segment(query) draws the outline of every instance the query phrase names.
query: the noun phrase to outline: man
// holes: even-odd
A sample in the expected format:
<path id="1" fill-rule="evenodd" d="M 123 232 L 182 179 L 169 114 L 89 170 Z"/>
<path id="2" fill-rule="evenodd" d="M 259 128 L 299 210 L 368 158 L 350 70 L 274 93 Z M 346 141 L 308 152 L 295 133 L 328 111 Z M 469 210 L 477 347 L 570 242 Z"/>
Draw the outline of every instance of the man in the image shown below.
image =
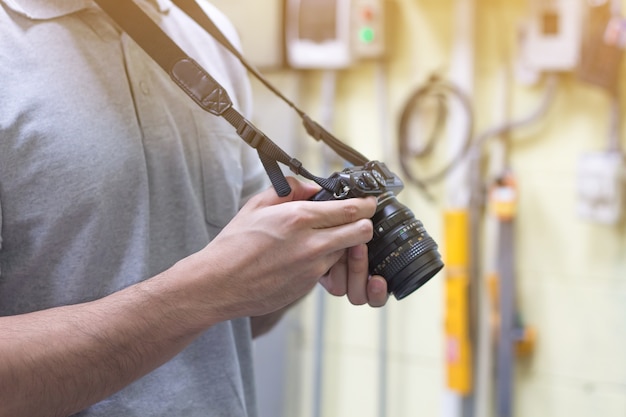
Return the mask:
<path id="1" fill-rule="evenodd" d="M 319 281 L 334 295 L 347 295 L 352 303 L 379 306 L 386 302 L 386 282 L 380 277 L 367 277 L 367 242 L 371 237 L 375 198 L 324 202 L 307 201 L 318 189 L 289 178 L 293 193 L 280 199 L 268 184 L 255 152 L 239 139 L 228 123 L 197 108 L 150 58 L 89 0 L 0 0 L 0 283 L 0 417 L 29 416 L 256 416 L 251 373 L 251 336 L 272 324 L 285 308 L 305 295 Z M 228 90 L 236 108 L 248 114 L 251 94 L 243 67 L 168 0 L 137 0 L 138 4 Z M 234 39 L 234 30 L 214 9 L 211 13 L 228 36 Z"/>

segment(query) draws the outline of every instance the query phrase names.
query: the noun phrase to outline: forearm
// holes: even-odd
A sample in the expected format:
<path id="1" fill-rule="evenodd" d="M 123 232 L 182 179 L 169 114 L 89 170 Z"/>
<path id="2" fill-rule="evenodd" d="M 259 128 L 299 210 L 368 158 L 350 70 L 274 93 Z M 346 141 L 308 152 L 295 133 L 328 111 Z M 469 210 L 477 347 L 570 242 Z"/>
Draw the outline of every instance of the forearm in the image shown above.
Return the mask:
<path id="1" fill-rule="evenodd" d="M 83 409 L 109 396 L 164 363 L 184 348 L 202 331 L 219 320 L 205 305 L 196 305 L 192 297 L 187 297 L 188 283 L 178 284 L 182 279 L 168 279 L 167 273 L 96 301 L 88 303 L 61 307 L 18 316 L 0 318 L 0 417 L 67 416 Z M 185 268 L 175 267 L 169 273 L 185 274 Z"/>

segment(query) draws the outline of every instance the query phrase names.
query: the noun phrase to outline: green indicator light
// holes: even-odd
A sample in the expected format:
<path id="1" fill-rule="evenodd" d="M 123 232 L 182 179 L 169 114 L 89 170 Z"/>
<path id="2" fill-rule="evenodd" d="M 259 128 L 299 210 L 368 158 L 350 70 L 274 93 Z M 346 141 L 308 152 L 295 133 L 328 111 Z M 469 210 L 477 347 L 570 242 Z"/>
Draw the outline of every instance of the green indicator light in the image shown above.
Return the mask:
<path id="1" fill-rule="evenodd" d="M 360 32 L 359 36 L 362 41 L 366 43 L 370 43 L 374 41 L 375 36 L 374 31 L 371 27 L 363 27 L 360 31 Z"/>

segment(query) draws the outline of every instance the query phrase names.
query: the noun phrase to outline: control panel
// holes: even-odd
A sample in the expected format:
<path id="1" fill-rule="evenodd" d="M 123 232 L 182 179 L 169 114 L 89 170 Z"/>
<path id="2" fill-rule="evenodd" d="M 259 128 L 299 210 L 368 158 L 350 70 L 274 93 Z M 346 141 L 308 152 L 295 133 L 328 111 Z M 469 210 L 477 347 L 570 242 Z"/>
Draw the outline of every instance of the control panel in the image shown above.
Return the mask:
<path id="1" fill-rule="evenodd" d="M 352 41 L 353 51 L 356 59 L 373 58 L 379 58 L 383 56 L 385 49 L 385 40 L 384 9 L 380 0 L 353 0 L 352 11 Z"/>
<path id="2" fill-rule="evenodd" d="M 537 71 L 570 71 L 576 67 L 579 57 L 581 38 L 584 0 L 529 0 L 529 16 L 522 28 L 520 50 L 521 63 L 530 69 Z"/>

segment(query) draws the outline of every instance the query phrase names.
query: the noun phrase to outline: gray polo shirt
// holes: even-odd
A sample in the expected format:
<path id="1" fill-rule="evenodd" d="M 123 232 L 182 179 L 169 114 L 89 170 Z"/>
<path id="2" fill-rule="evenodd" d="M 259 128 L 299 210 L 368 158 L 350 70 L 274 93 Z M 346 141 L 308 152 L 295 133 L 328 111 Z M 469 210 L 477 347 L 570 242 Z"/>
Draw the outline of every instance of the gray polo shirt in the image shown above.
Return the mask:
<path id="1" fill-rule="evenodd" d="M 144 52 L 114 25 L 90 0 L 0 0 L 0 315 L 10 315 L 96 299 L 163 271 L 180 259 L 204 247 L 232 217 L 247 198 L 268 184 L 255 152 L 237 137 L 230 124 L 197 108 Z M 255 416 L 249 322 L 243 319 L 217 324 L 171 361 L 110 398 L 79 414 L 83 416 Z M 138 0 L 160 25 L 229 91 L 237 109 L 248 113 L 250 90 L 243 67 L 167 0 Z M 214 17 L 232 39 L 235 30 L 214 10 Z"/>

